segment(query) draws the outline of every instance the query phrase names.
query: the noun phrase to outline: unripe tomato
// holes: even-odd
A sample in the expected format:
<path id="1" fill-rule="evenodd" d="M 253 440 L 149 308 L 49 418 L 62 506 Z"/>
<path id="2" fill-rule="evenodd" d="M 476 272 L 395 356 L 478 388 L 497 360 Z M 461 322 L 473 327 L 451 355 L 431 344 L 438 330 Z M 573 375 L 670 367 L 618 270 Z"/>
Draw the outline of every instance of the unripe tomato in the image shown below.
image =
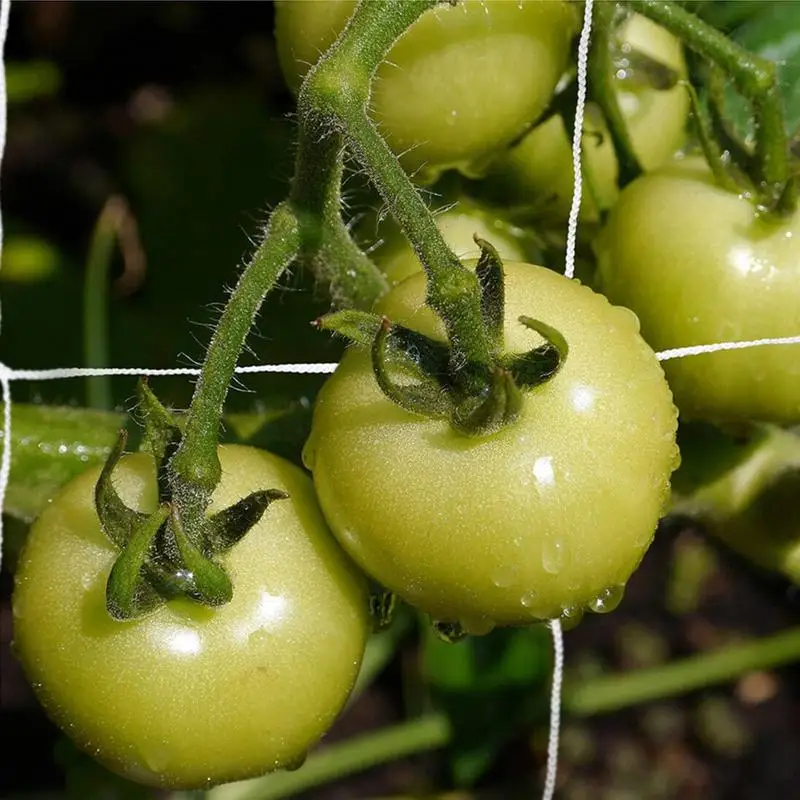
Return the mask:
<path id="1" fill-rule="evenodd" d="M 671 511 L 699 522 L 708 533 L 745 558 L 762 568 L 781 573 L 800 586 L 800 440 L 800 436 L 780 428 L 764 425 L 753 440 L 738 446 L 720 432 L 706 433 L 700 425 L 698 431 L 682 453 L 684 458 L 672 497 Z M 732 461 L 720 470 L 714 462 L 715 449 Z"/>
<path id="2" fill-rule="evenodd" d="M 510 352 L 525 352 L 542 340 L 517 321 L 520 314 L 538 318 L 559 329 L 569 343 L 569 355 L 555 378 L 526 394 L 520 419 L 494 434 L 474 439 L 455 432 L 447 423 L 406 412 L 383 395 L 374 378 L 368 353 L 351 348 L 319 395 L 304 459 L 311 470 L 323 512 L 342 545 L 367 572 L 413 605 L 442 621 L 461 623 L 471 633 L 485 633 L 495 625 L 518 625 L 560 616 L 574 617 L 585 608 L 611 611 L 650 542 L 668 493 L 670 474 L 677 464 L 676 413 L 663 373 L 653 353 L 639 335 L 636 317 L 588 288 L 544 268 L 527 264 L 506 263 L 505 347 Z M 444 340 L 442 323 L 425 304 L 425 276 L 418 272 L 390 291 L 380 303 L 380 312 L 424 334 Z"/>
<path id="3" fill-rule="evenodd" d="M 394 152 L 401 155 L 404 166 L 412 171 L 424 166 L 430 179 L 443 168 L 456 167 L 466 170 L 508 144 L 544 111 L 567 64 L 578 19 L 574 4 L 560 0 L 466 0 L 451 8 L 444 3 L 426 12 L 395 45 L 377 72 L 371 103 L 371 113 Z M 278 0 L 276 7 L 276 36 L 281 67 L 291 88 L 297 90 L 306 71 L 332 43 L 353 12 L 357 0 Z"/>
<path id="4" fill-rule="evenodd" d="M 572 163 L 572 131 L 567 131 L 562 115 L 555 114 L 539 125 L 493 167 L 488 179 L 494 196 L 502 197 L 504 204 L 528 206 L 558 219 L 567 218 L 572 201 L 574 177 Z M 644 170 L 649 171 L 661 166 L 682 146 L 689 107 L 688 95 L 681 85 L 665 91 L 619 78 L 616 93 L 628 127 L 634 149 Z M 586 179 L 581 210 L 584 219 L 597 220 L 598 208 L 610 208 L 618 195 L 618 162 L 607 127 L 597 106 L 589 103 L 586 107 L 582 145 L 582 162 Z M 686 66 L 680 42 L 664 29 L 642 16 L 634 15 L 620 28 L 619 35 L 625 46 L 635 49 L 686 76 Z"/>
<path id="5" fill-rule="evenodd" d="M 622 194 L 596 244 L 599 284 L 613 302 L 629 307 L 640 317 L 644 339 L 657 351 L 692 345 L 800 335 L 800 210 L 779 221 L 760 216 L 750 201 L 718 187 L 703 159 L 689 157 L 633 182 Z M 762 420 L 783 423 L 800 422 L 800 347 L 789 345 L 705 354 L 665 362 L 664 368 L 683 417 L 714 421 Z"/>
<path id="6" fill-rule="evenodd" d="M 273 503 L 260 521 L 222 558 L 234 584 L 233 600 L 213 610 L 186 600 L 173 600 L 141 619 L 118 623 L 105 611 L 105 583 L 118 552 L 101 530 L 92 497 L 100 470 L 90 470 L 67 485 L 33 525 L 20 560 L 13 600 L 15 649 L 44 708 L 77 744 L 111 769 L 135 781 L 159 787 L 203 787 L 296 765 L 327 730 L 345 703 L 359 668 L 369 627 L 366 585 L 328 532 L 307 477 L 291 463 L 250 447 L 224 446 L 219 449 L 223 478 L 213 497 L 212 511 L 221 509 L 258 489 L 277 488 L 290 492 L 290 498 Z M 154 463 L 145 453 L 125 456 L 115 469 L 115 484 L 125 503 L 144 511 L 156 507 Z"/>

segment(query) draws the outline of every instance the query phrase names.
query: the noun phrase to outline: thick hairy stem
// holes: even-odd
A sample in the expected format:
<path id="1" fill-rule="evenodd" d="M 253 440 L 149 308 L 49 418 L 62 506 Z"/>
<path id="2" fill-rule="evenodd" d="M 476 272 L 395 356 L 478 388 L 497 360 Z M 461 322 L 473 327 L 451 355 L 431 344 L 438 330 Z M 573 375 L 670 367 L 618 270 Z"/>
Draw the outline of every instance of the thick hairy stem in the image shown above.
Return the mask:
<path id="1" fill-rule="evenodd" d="M 353 240 L 341 217 L 341 192 L 344 147 L 342 135 L 335 131 L 323 137 L 315 136 L 306 127 L 300 126 L 296 164 L 289 201 L 296 214 L 300 227 L 301 248 L 299 258 L 301 264 L 311 270 L 318 282 L 325 285 L 335 306 L 369 310 L 380 296 L 388 290 L 388 283 L 383 275 Z"/>
<path id="2" fill-rule="evenodd" d="M 365 168 L 389 209 L 411 241 L 428 275 L 428 302 L 443 319 L 452 343 L 454 359 L 460 364 L 483 366 L 489 365 L 491 353 L 487 336 L 481 323 L 479 285 L 474 275 L 464 268 L 442 237 L 429 210 L 396 158 L 367 115 L 371 79 L 393 44 L 421 14 L 436 5 L 435 0 L 371 0 L 360 5 L 339 39 L 310 72 L 301 89 L 298 104 L 299 121 L 306 134 L 317 141 L 339 134 Z M 482 378 L 480 369 L 475 369 L 476 383 Z"/>
<path id="3" fill-rule="evenodd" d="M 223 405 L 247 336 L 266 294 L 299 251 L 300 243 L 298 221 L 288 204 L 281 204 L 272 214 L 263 239 L 232 293 L 210 343 L 200 377 L 197 383 L 186 423 L 185 434 L 179 449 L 170 465 L 178 497 L 181 487 L 187 487 L 208 497 L 218 483 L 221 471 L 217 453 L 217 443 Z"/>
<path id="4" fill-rule="evenodd" d="M 752 102 L 755 119 L 756 155 L 761 180 L 764 185 L 764 193 L 770 207 L 774 207 L 783 196 L 789 176 L 788 153 L 788 141 L 775 64 L 742 48 L 720 32 L 677 4 L 663 0 L 624 0 L 627 7 L 653 20 L 680 38 L 690 48 L 721 67 L 732 80 L 739 91 Z"/>

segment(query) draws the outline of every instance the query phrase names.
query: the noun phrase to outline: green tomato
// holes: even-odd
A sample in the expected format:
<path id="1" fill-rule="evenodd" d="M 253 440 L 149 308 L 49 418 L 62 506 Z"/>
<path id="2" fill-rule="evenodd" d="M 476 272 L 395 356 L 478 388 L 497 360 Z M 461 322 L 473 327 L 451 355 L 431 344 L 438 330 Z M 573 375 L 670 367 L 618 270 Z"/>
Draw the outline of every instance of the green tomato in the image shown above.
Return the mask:
<path id="1" fill-rule="evenodd" d="M 779 222 L 760 217 L 749 200 L 718 188 L 703 159 L 690 157 L 637 180 L 624 190 L 596 244 L 599 284 L 612 301 L 631 308 L 641 319 L 643 336 L 656 351 L 685 346 L 798 335 L 800 331 L 800 211 Z M 665 371 L 683 417 L 722 421 L 762 420 L 785 424 L 800 421 L 800 347 L 789 345 L 705 354 L 665 362 Z"/>
<path id="2" fill-rule="evenodd" d="M 696 424 L 687 430 L 682 426 L 681 439 L 683 461 L 674 481 L 671 513 L 692 518 L 717 540 L 761 568 L 781 573 L 800 586 L 800 436 L 777 427 L 763 426 L 754 438 L 741 444 L 710 426 Z"/>
<path id="3" fill-rule="evenodd" d="M 571 42 L 578 25 L 575 4 L 561 0 L 466 0 L 451 8 L 444 3 L 426 12 L 394 46 L 376 74 L 371 101 L 371 113 L 394 152 L 402 155 L 403 166 L 412 171 L 425 165 L 429 179 L 444 168 L 455 167 L 466 170 L 508 144 L 545 110 L 568 61 Z M 276 36 L 280 63 L 290 87 L 296 91 L 308 69 L 332 43 L 353 12 L 357 0 L 318 0 L 311 2 L 277 0 L 276 5 Z"/>
<path id="4" fill-rule="evenodd" d="M 99 470 L 89 471 L 68 484 L 34 524 L 20 560 L 13 600 L 15 649 L 44 708 L 76 743 L 112 770 L 143 784 L 174 788 L 206 787 L 296 765 L 330 726 L 344 704 L 356 678 L 369 629 L 366 585 L 328 532 L 315 499 L 311 482 L 299 469 L 277 457 L 250 447 L 224 446 L 219 449 L 223 478 L 213 497 L 212 510 L 224 508 L 253 491 L 267 487 L 288 491 L 291 498 L 273 503 L 259 523 L 222 558 L 235 586 L 233 600 L 214 610 L 185 600 L 173 600 L 140 620 L 115 622 L 105 610 L 105 584 L 118 552 L 102 532 L 92 499 Z M 115 484 L 125 502 L 142 510 L 155 509 L 156 491 L 153 461 L 147 454 L 126 455 L 115 470 Z"/>
<path id="5" fill-rule="evenodd" d="M 587 608 L 610 611 L 650 542 L 669 490 L 669 477 L 679 460 L 675 439 L 676 413 L 661 367 L 638 333 L 638 321 L 628 310 L 612 307 L 602 295 L 547 269 L 527 264 L 507 263 L 505 345 L 510 352 L 525 352 L 542 340 L 517 321 L 521 314 L 538 318 L 559 329 L 569 343 L 569 355 L 555 378 L 527 394 L 519 420 L 497 433 L 480 439 L 461 436 L 446 423 L 405 412 L 385 397 L 375 382 L 368 353 L 351 348 L 319 395 L 304 458 L 312 473 L 323 513 L 343 546 L 368 573 L 414 606 L 440 620 L 461 623 L 470 633 L 485 633 L 496 625 L 519 625 L 563 615 L 572 618 Z M 379 304 L 379 312 L 424 334 L 444 340 L 443 325 L 425 303 L 425 276 L 417 273 L 389 292 Z"/>
<path id="6" fill-rule="evenodd" d="M 475 235 L 490 242 L 504 260 L 517 261 L 525 258 L 527 247 L 531 245 L 531 237 L 519 228 L 510 225 L 489 211 L 465 199 L 460 199 L 455 206 L 436 216 L 436 222 L 444 239 L 460 259 L 477 258 L 480 254 L 480 249 L 473 239 Z M 381 244 L 372 254 L 372 258 L 393 285 L 422 270 L 422 265 L 408 240 L 390 217 L 377 230 Z"/>
<path id="7" fill-rule="evenodd" d="M 536 128 L 496 164 L 489 178 L 491 191 L 508 204 L 527 206 L 560 219 L 568 217 L 573 196 L 572 131 L 567 131 L 562 115 L 554 114 Z M 627 124 L 632 144 L 644 170 L 649 171 L 661 166 L 683 145 L 689 102 L 685 88 L 680 85 L 666 91 L 643 85 L 634 86 L 630 80 L 616 80 L 616 95 Z M 586 107 L 582 145 L 582 159 L 585 181 L 581 213 L 585 220 L 597 220 L 599 209 L 612 207 L 619 193 L 618 184 L 619 166 L 611 139 L 599 108 L 590 102 Z M 621 27 L 619 35 L 624 47 L 630 47 L 673 69 L 685 77 L 687 69 L 680 42 L 664 29 L 642 16 L 634 15 Z"/>

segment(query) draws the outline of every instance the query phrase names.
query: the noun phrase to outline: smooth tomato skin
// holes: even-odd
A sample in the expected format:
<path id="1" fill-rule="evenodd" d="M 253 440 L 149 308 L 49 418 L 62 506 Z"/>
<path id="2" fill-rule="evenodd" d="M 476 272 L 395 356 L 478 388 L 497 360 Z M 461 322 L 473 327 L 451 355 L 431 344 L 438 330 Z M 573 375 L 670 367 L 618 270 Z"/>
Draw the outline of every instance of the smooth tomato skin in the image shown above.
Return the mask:
<path id="1" fill-rule="evenodd" d="M 232 602 L 213 610 L 185 600 L 173 601 L 140 620 L 123 623 L 112 620 L 105 610 L 105 583 L 117 552 L 102 533 L 92 502 L 99 470 L 92 470 L 67 485 L 33 526 L 19 565 L 14 596 L 14 647 L 44 708 L 77 744 L 115 772 L 144 784 L 172 788 L 202 787 L 254 776 L 298 763 L 330 726 L 347 699 L 359 668 L 369 628 L 366 584 L 329 533 L 317 505 L 310 480 L 299 469 L 277 457 L 251 447 L 223 446 L 219 451 L 224 477 L 214 496 L 213 507 L 219 510 L 257 488 L 282 488 L 292 497 L 272 504 L 261 521 L 223 558 L 235 585 Z M 144 511 L 155 507 L 153 461 L 147 454 L 126 455 L 115 471 L 115 482 L 123 499 Z"/>
<path id="2" fill-rule="evenodd" d="M 385 63 L 378 69 L 371 99 L 371 115 L 406 168 L 414 171 L 425 165 L 429 181 L 444 168 L 455 167 L 466 170 L 509 143 L 544 111 L 568 62 L 571 41 L 577 29 L 578 15 L 573 3 L 556 0 L 467 0 L 451 8 L 444 3 L 426 12 L 392 48 Z M 296 91 L 305 73 L 334 40 L 356 8 L 356 0 L 278 0 L 275 25 L 279 59 L 288 85 Z"/>
<path id="3" fill-rule="evenodd" d="M 523 260 L 525 256 L 524 232 L 507 224 L 491 212 L 463 198 L 452 208 L 436 216 L 436 223 L 446 242 L 460 259 L 478 258 L 481 250 L 474 240 L 475 235 L 487 240 L 495 247 L 502 259 L 513 261 Z M 387 219 L 378 231 L 382 244 L 370 255 L 392 285 L 396 285 L 424 268 L 408 240 L 392 219 Z"/>
<path id="4" fill-rule="evenodd" d="M 574 172 L 572 166 L 572 131 L 567 132 L 562 115 L 555 114 L 541 123 L 495 165 L 489 176 L 494 191 L 504 201 L 539 207 L 557 219 L 567 218 L 573 195 Z M 616 93 L 628 126 L 633 147 L 645 172 L 654 170 L 671 158 L 684 143 L 689 101 L 685 88 L 680 85 L 666 91 L 644 86 L 633 88 L 625 81 L 618 80 Z M 598 220 L 598 207 L 611 208 L 619 194 L 618 182 L 619 166 L 607 127 L 598 108 L 589 103 L 586 108 L 582 153 L 586 181 L 580 213 L 585 220 Z M 622 41 L 686 76 L 687 70 L 680 42 L 663 28 L 642 16 L 634 14 L 619 31 Z"/>
<path id="5" fill-rule="evenodd" d="M 374 379 L 368 354 L 351 348 L 317 398 L 311 436 L 304 452 L 326 518 L 345 549 L 370 574 L 413 605 L 437 619 L 460 622 L 470 633 L 485 633 L 495 625 L 516 625 L 572 613 L 583 605 L 598 608 L 606 590 L 616 598 L 649 544 L 668 494 L 669 476 L 679 460 L 675 442 L 676 412 L 660 366 L 640 335 L 634 314 L 612 306 L 588 288 L 541 267 L 508 262 L 506 270 L 506 347 L 515 352 L 526 351 L 541 340 L 516 321 L 522 313 L 546 321 L 564 334 L 571 348 L 565 365 L 552 381 L 528 394 L 520 420 L 492 436 L 473 439 L 454 432 L 446 421 L 432 420 L 404 411 L 383 396 Z M 443 327 L 424 302 L 425 278 L 420 272 L 388 292 L 378 310 L 426 334 L 444 338 Z"/>
<path id="6" fill-rule="evenodd" d="M 656 351 L 692 345 L 799 335 L 800 331 L 800 211 L 777 223 L 759 217 L 750 201 L 717 187 L 702 158 L 687 158 L 634 182 L 623 192 L 596 244 L 599 285 L 613 302 L 630 307 L 641 319 L 643 336 Z M 665 370 L 682 416 L 715 422 L 757 420 L 788 424 L 800 422 L 800 346 L 786 345 L 700 355 L 664 362 Z"/>

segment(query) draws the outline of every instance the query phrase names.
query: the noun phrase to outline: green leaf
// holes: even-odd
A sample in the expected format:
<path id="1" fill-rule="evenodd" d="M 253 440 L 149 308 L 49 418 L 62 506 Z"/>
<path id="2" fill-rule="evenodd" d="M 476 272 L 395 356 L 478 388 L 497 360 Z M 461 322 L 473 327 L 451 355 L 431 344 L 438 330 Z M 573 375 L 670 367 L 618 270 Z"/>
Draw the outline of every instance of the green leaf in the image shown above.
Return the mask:
<path id="1" fill-rule="evenodd" d="M 467 638 L 455 644 L 446 644 L 427 625 L 423 640 L 423 671 L 429 685 L 434 703 L 449 715 L 454 734 L 450 755 L 450 764 L 456 783 L 462 786 L 472 785 L 482 776 L 505 745 L 526 726 L 539 720 L 546 708 L 550 660 L 550 641 L 546 628 L 498 629 L 484 636 Z"/>
<path id="2" fill-rule="evenodd" d="M 87 469 L 105 463 L 127 418 L 123 414 L 66 407 L 56 407 L 13 403 L 12 409 L 11 474 L 3 513 L 28 523 L 35 518 L 61 486 Z"/>
<path id="3" fill-rule="evenodd" d="M 800 54 L 800 2 L 781 2 L 777 3 L 761 3 L 758 11 L 732 33 L 732 37 L 745 48 L 778 64 L 781 93 L 784 100 L 788 130 L 793 132 L 800 124 Z M 750 105 L 732 91 L 729 97 L 728 111 L 738 129 L 743 132 L 750 130 Z"/>

